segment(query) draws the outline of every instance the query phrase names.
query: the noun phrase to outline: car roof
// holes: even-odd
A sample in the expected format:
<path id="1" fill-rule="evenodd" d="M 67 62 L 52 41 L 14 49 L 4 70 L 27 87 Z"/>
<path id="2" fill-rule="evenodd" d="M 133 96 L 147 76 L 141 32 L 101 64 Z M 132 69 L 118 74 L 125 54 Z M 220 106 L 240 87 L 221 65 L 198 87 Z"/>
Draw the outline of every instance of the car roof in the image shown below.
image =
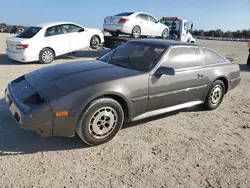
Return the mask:
<path id="1" fill-rule="evenodd" d="M 45 27 L 49 27 L 62 24 L 74 24 L 76 23 L 68 22 L 43 22 L 45 23 L 41 23 L 33 26 L 36 27 L 40 27 L 44 28 Z"/>
<path id="2" fill-rule="evenodd" d="M 160 45 L 167 46 L 176 46 L 180 45 L 185 46 L 199 46 L 198 44 L 185 42 L 171 40 L 161 39 L 139 39 L 141 40 L 136 39 L 134 40 L 130 40 L 130 42 L 137 42 L 141 43 L 139 42 L 150 44 Z"/>

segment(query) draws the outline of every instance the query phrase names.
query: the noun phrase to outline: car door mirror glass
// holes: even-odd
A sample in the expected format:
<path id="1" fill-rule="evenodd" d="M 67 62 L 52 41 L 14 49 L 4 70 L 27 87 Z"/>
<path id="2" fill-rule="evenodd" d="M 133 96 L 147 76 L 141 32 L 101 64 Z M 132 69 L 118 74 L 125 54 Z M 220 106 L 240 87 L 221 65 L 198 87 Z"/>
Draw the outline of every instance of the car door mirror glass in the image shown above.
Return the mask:
<path id="1" fill-rule="evenodd" d="M 161 66 L 163 67 L 159 67 L 155 73 L 155 75 L 161 76 L 162 75 L 175 75 L 175 71 L 174 68 L 168 67 Z"/>

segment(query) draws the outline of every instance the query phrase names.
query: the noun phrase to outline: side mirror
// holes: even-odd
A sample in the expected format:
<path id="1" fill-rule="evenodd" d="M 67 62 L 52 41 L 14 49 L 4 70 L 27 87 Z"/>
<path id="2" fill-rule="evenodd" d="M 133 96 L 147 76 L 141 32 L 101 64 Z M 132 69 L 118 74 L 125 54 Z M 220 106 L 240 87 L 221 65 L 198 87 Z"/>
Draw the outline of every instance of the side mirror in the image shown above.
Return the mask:
<path id="1" fill-rule="evenodd" d="M 173 68 L 167 67 L 162 67 L 164 66 L 160 67 L 159 67 L 155 73 L 155 75 L 161 76 L 162 75 L 175 75 L 175 70 Z"/>
<path id="2" fill-rule="evenodd" d="M 82 28 L 77 31 L 79 32 L 83 32 L 84 30 L 84 28 Z"/>
<path id="3" fill-rule="evenodd" d="M 193 28 L 193 22 L 191 25 L 191 31 Z"/>

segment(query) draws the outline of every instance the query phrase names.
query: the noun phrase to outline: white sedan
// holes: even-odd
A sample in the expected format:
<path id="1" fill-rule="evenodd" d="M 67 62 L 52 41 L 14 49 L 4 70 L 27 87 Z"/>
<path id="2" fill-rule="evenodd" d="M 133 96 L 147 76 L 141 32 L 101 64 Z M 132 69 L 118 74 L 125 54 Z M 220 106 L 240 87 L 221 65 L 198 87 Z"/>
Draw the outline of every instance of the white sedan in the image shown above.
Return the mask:
<path id="1" fill-rule="evenodd" d="M 101 30 L 91 28 L 87 28 L 77 24 L 69 22 L 51 22 L 29 27 L 24 31 L 17 36 L 8 38 L 6 41 L 7 46 L 6 51 L 9 58 L 21 62 L 30 62 L 39 61 L 45 64 L 51 63 L 55 57 L 88 47 L 94 48 L 99 46 L 100 44 L 104 42 L 104 38 L 103 34 Z"/>
<path id="2" fill-rule="evenodd" d="M 167 38 L 169 34 L 169 27 L 161 23 L 152 15 L 147 13 L 141 12 L 122 12 L 124 13 L 117 14 L 113 16 L 107 16 L 104 20 L 103 27 L 104 31 L 110 32 L 109 33 L 113 36 L 119 36 L 119 34 L 128 34 L 135 38 L 138 38 L 142 36 L 149 36 L 160 37 L 165 39 Z"/>

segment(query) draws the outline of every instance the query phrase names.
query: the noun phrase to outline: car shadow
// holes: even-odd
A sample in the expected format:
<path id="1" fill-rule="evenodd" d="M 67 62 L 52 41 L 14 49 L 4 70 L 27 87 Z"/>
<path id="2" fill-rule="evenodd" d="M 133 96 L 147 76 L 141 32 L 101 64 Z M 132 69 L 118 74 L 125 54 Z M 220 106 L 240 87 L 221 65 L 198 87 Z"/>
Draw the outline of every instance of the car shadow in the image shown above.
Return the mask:
<path id="1" fill-rule="evenodd" d="M 130 128 L 136 126 L 142 125 L 146 123 L 147 123 L 161 119 L 166 118 L 172 116 L 178 115 L 179 113 L 186 112 L 201 112 L 206 111 L 201 105 L 197 105 L 197 106 L 186 108 L 178 110 L 171 112 L 166 113 L 147 118 L 133 122 L 124 123 L 123 128 L 123 129 Z"/>
<path id="2" fill-rule="evenodd" d="M 65 137 L 42 137 L 35 132 L 21 129 L 14 119 L 9 111 L 4 99 L 0 99 L 0 112 L 1 116 L 0 117 L 0 157 L 12 155 L 17 155 L 37 153 L 37 152 L 65 150 L 71 150 L 75 149 L 88 148 L 89 146 L 85 144 L 77 135 L 74 137 L 69 138 Z M 142 125 L 149 122 L 175 115 L 179 114 L 181 112 L 187 112 L 204 111 L 199 106 L 197 107 L 189 108 L 169 113 L 164 114 L 141 120 L 131 123 L 125 123 L 122 129 L 133 128 L 131 127 Z"/>
<path id="3" fill-rule="evenodd" d="M 244 64 L 239 64 L 240 70 L 242 72 L 250 72 L 250 65 Z"/>
<path id="4" fill-rule="evenodd" d="M 18 65 L 22 64 L 22 63 L 12 60 L 8 58 L 7 54 L 0 54 L 0 65 Z"/>
<path id="5" fill-rule="evenodd" d="M 4 99 L 0 99 L 0 115 L 1 113 L 0 120 L 0 157 L 5 156 L 14 155 L 29 154 L 46 151 L 69 150 L 89 147 L 84 144 L 78 136 L 70 138 L 66 137 L 42 137 L 35 132 L 22 129 L 19 126 L 12 117 L 9 111 Z"/>

